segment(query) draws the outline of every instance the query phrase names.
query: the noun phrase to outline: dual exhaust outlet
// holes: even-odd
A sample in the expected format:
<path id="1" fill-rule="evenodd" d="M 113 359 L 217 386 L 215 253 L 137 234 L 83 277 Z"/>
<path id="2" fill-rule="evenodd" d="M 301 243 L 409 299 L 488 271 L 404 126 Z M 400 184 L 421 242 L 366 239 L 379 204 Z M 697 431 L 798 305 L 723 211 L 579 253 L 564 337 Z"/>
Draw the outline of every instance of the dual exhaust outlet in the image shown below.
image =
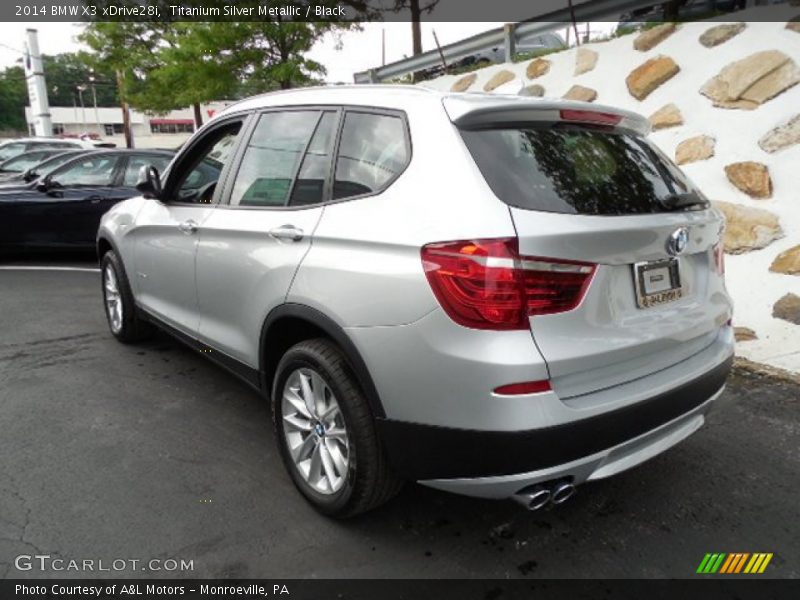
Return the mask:
<path id="1" fill-rule="evenodd" d="M 571 482 L 562 480 L 554 483 L 548 483 L 538 484 L 532 487 L 523 489 L 512 496 L 513 500 L 520 504 L 528 510 L 533 511 L 538 510 L 549 504 L 558 505 L 563 503 L 571 497 L 576 492 L 576 488 Z"/>

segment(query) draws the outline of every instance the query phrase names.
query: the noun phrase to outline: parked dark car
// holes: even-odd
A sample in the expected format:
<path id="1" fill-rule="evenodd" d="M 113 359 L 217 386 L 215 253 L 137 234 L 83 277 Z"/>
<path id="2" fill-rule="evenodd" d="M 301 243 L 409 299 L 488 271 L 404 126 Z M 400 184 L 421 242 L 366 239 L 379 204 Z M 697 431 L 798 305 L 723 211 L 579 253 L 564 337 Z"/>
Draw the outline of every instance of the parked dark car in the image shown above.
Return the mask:
<path id="1" fill-rule="evenodd" d="M 79 149 L 66 151 L 59 149 L 55 154 L 32 165 L 19 172 L 10 172 L 0 175 L 0 191 L 7 191 L 18 188 L 23 189 L 31 182 L 41 177 L 45 176 L 70 160 L 90 151 Z M 0 166 L 10 164 L 15 169 L 23 163 L 28 162 L 27 157 L 34 153 L 26 153 L 4 162 Z M 49 153 L 53 151 L 49 150 L 41 152 Z"/>
<path id="2" fill-rule="evenodd" d="M 8 181 L 21 176 L 31 168 L 45 160 L 64 152 L 62 149 L 51 149 L 35 150 L 18 155 L 10 159 L 0 162 L 0 182 Z"/>
<path id="3" fill-rule="evenodd" d="M 143 166 L 152 165 L 162 172 L 173 156 L 172 152 L 151 150 L 102 150 L 89 152 L 73 158 L 53 171 L 22 188 L 8 190 L 0 189 L 0 251 L 57 249 L 70 250 L 88 250 L 93 249 L 100 218 L 113 204 L 138 194 L 135 187 Z"/>

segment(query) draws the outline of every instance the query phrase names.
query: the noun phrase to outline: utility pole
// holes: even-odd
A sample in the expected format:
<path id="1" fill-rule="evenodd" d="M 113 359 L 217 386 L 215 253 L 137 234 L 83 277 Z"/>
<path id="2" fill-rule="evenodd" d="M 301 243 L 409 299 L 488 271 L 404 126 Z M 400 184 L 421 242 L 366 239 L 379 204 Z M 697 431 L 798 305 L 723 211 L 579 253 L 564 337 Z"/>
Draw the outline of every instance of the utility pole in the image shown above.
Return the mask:
<path id="1" fill-rule="evenodd" d="M 38 33 L 36 29 L 27 29 L 26 34 L 24 68 L 30 104 L 34 130 L 36 136 L 52 136 L 52 124 L 49 106 L 42 60 L 38 43 Z"/>

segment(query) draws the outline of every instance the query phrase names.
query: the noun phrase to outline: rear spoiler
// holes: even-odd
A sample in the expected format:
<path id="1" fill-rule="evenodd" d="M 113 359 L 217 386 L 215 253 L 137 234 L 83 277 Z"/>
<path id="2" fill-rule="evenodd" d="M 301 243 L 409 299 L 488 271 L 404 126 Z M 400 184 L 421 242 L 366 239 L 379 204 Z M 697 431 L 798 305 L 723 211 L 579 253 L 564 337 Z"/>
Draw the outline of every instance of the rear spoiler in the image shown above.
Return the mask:
<path id="1" fill-rule="evenodd" d="M 542 100 L 525 97 L 472 94 L 460 94 L 443 97 L 442 103 L 451 121 L 460 128 L 480 128 L 523 123 L 542 123 L 565 122 L 599 125 L 607 125 L 632 131 L 641 135 L 647 135 L 651 129 L 649 121 L 637 113 L 612 107 L 581 102 Z"/>

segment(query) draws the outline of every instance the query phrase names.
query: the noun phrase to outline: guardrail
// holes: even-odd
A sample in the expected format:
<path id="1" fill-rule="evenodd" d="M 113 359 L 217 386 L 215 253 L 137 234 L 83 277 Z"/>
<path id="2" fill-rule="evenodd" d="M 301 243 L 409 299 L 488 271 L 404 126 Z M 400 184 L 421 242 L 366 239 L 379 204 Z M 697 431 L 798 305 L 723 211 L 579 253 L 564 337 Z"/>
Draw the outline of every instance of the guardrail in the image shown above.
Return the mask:
<path id="1" fill-rule="evenodd" d="M 441 52 L 448 64 L 459 59 L 496 48 L 503 47 L 506 62 L 510 62 L 514 55 L 517 41 L 533 35 L 546 33 L 562 28 L 567 24 L 571 23 L 573 10 L 576 23 L 597 20 L 639 8 L 646 8 L 664 3 L 664 0 L 586 0 L 582 2 L 576 0 L 571 11 L 568 5 L 561 9 L 542 14 L 536 16 L 536 21 L 527 21 L 509 24 L 503 27 L 490 30 L 441 47 Z M 378 83 L 419 71 L 441 66 L 441 56 L 438 49 L 430 51 L 382 66 L 354 74 L 354 83 Z"/>

